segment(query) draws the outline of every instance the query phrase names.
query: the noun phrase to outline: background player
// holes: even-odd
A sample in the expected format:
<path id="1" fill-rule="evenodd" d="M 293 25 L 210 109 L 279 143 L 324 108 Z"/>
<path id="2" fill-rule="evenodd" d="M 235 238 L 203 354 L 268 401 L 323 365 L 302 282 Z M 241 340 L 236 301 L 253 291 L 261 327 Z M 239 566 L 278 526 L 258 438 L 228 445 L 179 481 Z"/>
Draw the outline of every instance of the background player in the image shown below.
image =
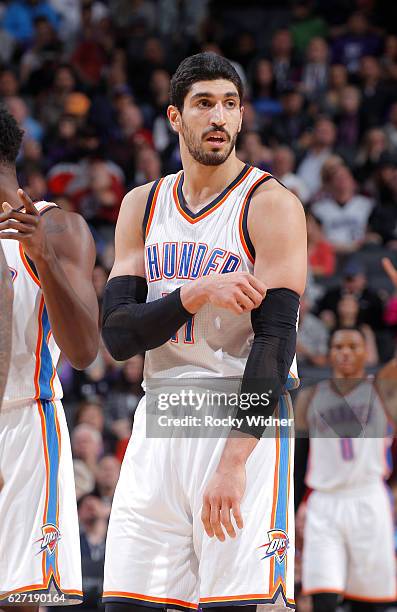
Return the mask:
<path id="1" fill-rule="evenodd" d="M 273 412 L 294 357 L 299 296 L 304 290 L 307 258 L 304 214 L 299 201 L 268 174 L 241 162 L 234 152 L 243 117 L 241 80 L 228 61 L 216 55 L 205 53 L 184 59 L 173 78 L 168 119 L 179 137 L 183 171 L 129 192 L 123 203 L 116 230 L 116 259 L 104 296 L 104 339 L 115 358 L 123 359 L 146 349 L 145 379 L 191 377 L 213 379 L 212 389 L 225 377 L 243 378 L 242 389 L 264 389 L 264 379 L 274 382 Z M 134 431 L 123 464 L 109 523 L 103 596 L 109 610 L 141 610 L 140 606 L 190 608 L 207 607 L 265 604 L 278 609 L 293 606 L 293 526 L 291 476 L 292 441 L 288 437 L 267 439 L 234 432 L 229 438 L 145 438 L 145 399 L 138 408 L 134 422 Z M 286 418 L 290 411 L 285 395 L 276 409 Z M 280 554 L 267 552 L 275 536 Z M 230 513 L 242 531 L 237 534 Z"/>
<path id="2" fill-rule="evenodd" d="M 363 612 L 377 609 L 381 602 L 396 600 L 396 572 L 392 518 L 390 497 L 383 480 L 389 475 L 391 467 L 388 463 L 393 430 L 389 413 L 397 423 L 397 363 L 395 359 L 381 369 L 375 380 L 365 376 L 366 350 L 365 338 L 359 329 L 337 329 L 331 336 L 329 357 L 332 370 L 332 378 L 300 393 L 295 407 L 297 432 L 310 432 L 310 454 L 305 484 L 313 490 L 308 499 L 304 539 L 303 566 L 303 588 L 306 593 L 313 594 L 314 612 L 331 612 L 336 610 L 340 596 L 353 600 L 351 609 Z M 349 428 L 356 427 L 358 421 L 362 426 L 362 434 L 358 437 L 347 437 Z M 389 261 L 385 266 L 392 279 L 393 269 Z"/>
<path id="3" fill-rule="evenodd" d="M 78 603 L 82 600 L 78 525 L 70 444 L 65 418 L 61 405 L 62 389 L 55 369 L 61 349 L 75 368 L 85 368 L 96 356 L 98 344 L 98 308 L 92 280 L 95 252 L 92 237 L 84 220 L 78 215 L 60 210 L 56 205 L 46 202 L 33 203 L 18 186 L 15 169 L 15 162 L 23 135 L 13 117 L 4 108 L 0 108 L 0 197 L 4 211 L 0 216 L 1 243 L 13 278 L 14 293 L 13 338 L 10 368 L 0 420 L 0 465 L 5 484 L 0 496 L 0 603 L 34 604 L 33 595 L 46 594 L 48 604 Z"/>

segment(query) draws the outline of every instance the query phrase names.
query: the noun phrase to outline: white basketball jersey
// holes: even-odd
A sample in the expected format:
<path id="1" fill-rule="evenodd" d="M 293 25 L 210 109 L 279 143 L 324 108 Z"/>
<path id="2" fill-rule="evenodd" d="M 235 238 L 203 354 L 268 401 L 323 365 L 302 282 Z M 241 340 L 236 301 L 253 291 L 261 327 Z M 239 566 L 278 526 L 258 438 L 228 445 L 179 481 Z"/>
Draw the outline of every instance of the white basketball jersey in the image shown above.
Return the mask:
<path id="1" fill-rule="evenodd" d="M 148 285 L 147 302 L 158 299 L 191 280 L 214 273 L 221 274 L 238 271 L 247 271 L 253 274 L 255 253 L 247 231 L 248 208 L 255 190 L 263 183 L 274 178 L 269 174 L 247 164 L 230 185 L 210 203 L 195 214 L 187 207 L 182 190 L 184 175 L 182 171 L 174 175 L 169 175 L 155 182 L 149 196 L 144 219 L 145 249 L 145 266 Z M 237 315 L 228 310 L 207 304 L 197 313 L 165 344 L 146 353 L 145 364 L 145 380 L 154 377 L 242 377 L 253 338 L 250 313 Z M 296 358 L 290 371 L 291 387 L 297 384 Z"/>
<path id="2" fill-rule="evenodd" d="M 308 409 L 307 418 L 310 434 L 310 449 L 306 483 L 310 488 L 321 491 L 328 491 L 361 487 L 381 480 L 389 475 L 391 468 L 391 457 L 390 452 L 393 428 L 387 417 L 373 380 L 369 378 L 359 384 L 344 396 L 334 387 L 332 381 L 323 381 L 317 385 Z M 341 437 L 350 427 L 357 428 L 357 423 L 361 430 L 358 437 Z"/>
<path id="3" fill-rule="evenodd" d="M 12 348 L 9 374 L 3 402 L 3 408 L 12 403 L 29 403 L 36 399 L 60 399 L 62 395 L 62 388 L 56 371 L 56 367 L 59 357 L 60 351 L 53 338 L 39 278 L 36 273 L 33 262 L 26 256 L 20 243 L 15 240 L 1 239 L 1 244 L 12 276 L 14 293 L 12 324 Z M 46 202 L 34 203 L 41 215 L 57 205 Z"/>

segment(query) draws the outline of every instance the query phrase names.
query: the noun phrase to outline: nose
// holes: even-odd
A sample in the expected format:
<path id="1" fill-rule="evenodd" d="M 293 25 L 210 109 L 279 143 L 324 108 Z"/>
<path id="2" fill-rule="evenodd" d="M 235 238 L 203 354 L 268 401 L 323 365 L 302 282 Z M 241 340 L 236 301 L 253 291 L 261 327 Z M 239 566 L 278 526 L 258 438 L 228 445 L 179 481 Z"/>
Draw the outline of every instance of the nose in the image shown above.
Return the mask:
<path id="1" fill-rule="evenodd" d="M 222 126 L 226 123 L 224 113 L 223 103 L 219 100 L 213 108 L 213 112 L 211 118 L 211 123 L 218 126 Z"/>

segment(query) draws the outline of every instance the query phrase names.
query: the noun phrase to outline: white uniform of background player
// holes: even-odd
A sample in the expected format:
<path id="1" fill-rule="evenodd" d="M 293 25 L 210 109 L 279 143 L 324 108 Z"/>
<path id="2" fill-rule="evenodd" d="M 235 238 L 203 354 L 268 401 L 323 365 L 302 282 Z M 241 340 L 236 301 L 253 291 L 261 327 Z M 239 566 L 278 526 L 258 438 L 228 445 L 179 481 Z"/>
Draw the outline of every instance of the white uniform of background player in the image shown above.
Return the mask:
<path id="1" fill-rule="evenodd" d="M 21 605 L 39 604 L 39 600 L 31 597 L 44 593 L 51 593 L 53 603 L 64 604 L 82 602 L 80 547 L 74 481 L 69 435 L 61 402 L 62 390 L 56 369 L 60 351 L 53 338 L 39 278 L 18 241 L 2 240 L 2 245 L 12 276 L 14 289 L 12 350 L 9 375 L 0 416 L 0 470 L 4 479 L 4 486 L 0 494 L 0 607 L 9 601 Z M 56 205 L 43 202 L 34 204 L 41 215 Z"/>
<path id="2" fill-rule="evenodd" d="M 224 603 L 235 605 L 247 603 L 279 604 L 281 610 L 293 606 L 294 520 L 292 471 L 290 461 L 293 456 L 293 440 L 286 435 L 260 440 L 247 461 L 247 488 L 242 504 L 244 527 L 237 537 L 223 542 L 206 537 L 200 517 L 204 490 L 219 461 L 226 438 L 145 438 L 145 397 L 136 411 L 133 433 L 124 460 L 114 499 L 108 532 L 104 582 L 104 602 L 130 601 L 151 606 L 191 609 Z M 253 255 L 246 227 L 248 206 L 255 189 L 268 180 L 274 180 L 270 175 L 248 165 L 218 197 L 195 215 L 187 207 L 182 194 L 183 172 L 156 181 L 151 190 L 145 213 L 145 264 L 148 287 L 147 301 L 155 300 L 192 279 L 214 272 L 253 271 Z M 186 378 L 242 377 L 253 336 L 249 313 L 239 315 L 207 304 L 169 342 L 146 353 L 144 380 L 160 377 L 165 379 Z M 287 396 L 282 396 L 277 415 L 286 418 L 291 417 L 291 407 Z M 291 372 L 292 385 L 297 376 L 295 360 Z"/>
<path id="3" fill-rule="evenodd" d="M 305 484 L 313 491 L 308 498 L 304 538 L 303 567 L 303 588 L 305 593 L 339 593 L 349 599 L 371 601 L 394 601 L 396 597 L 396 575 L 391 498 L 384 481 L 390 473 L 390 451 L 393 429 L 389 421 L 373 380 L 369 378 L 358 384 L 349 392 L 343 395 L 336 388 L 331 381 L 324 381 L 315 387 L 312 398 L 307 408 L 306 420 L 310 433 L 310 451 Z M 363 432 L 359 438 L 338 437 L 337 432 L 348 426 L 353 413 L 363 428 Z"/>

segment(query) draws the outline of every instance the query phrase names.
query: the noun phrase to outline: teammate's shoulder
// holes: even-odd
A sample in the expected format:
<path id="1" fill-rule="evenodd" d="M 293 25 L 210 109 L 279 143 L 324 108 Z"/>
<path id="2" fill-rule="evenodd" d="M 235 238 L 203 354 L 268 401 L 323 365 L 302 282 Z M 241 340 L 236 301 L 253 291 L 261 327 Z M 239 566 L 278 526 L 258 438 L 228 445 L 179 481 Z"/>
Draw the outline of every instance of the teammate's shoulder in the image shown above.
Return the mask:
<path id="1" fill-rule="evenodd" d="M 58 239 L 63 235 L 68 235 L 67 241 L 72 240 L 86 241 L 88 243 L 92 242 L 92 236 L 87 223 L 83 216 L 77 212 L 64 209 L 54 202 L 46 201 L 35 202 L 35 206 L 43 220 L 47 233 L 53 241 L 56 250 L 60 252 L 64 250 L 65 241 Z"/>
<path id="2" fill-rule="evenodd" d="M 34 202 L 35 209 L 39 212 L 40 216 L 45 214 L 51 210 L 61 208 L 54 202 L 42 200 Z"/>
<path id="3" fill-rule="evenodd" d="M 35 207 L 38 211 L 44 218 L 45 223 L 53 223 L 52 219 L 56 218 L 58 220 L 62 219 L 67 222 L 74 225 L 86 225 L 86 221 L 80 213 L 73 211 L 64 209 L 54 202 L 48 201 L 40 201 L 35 203 Z"/>

